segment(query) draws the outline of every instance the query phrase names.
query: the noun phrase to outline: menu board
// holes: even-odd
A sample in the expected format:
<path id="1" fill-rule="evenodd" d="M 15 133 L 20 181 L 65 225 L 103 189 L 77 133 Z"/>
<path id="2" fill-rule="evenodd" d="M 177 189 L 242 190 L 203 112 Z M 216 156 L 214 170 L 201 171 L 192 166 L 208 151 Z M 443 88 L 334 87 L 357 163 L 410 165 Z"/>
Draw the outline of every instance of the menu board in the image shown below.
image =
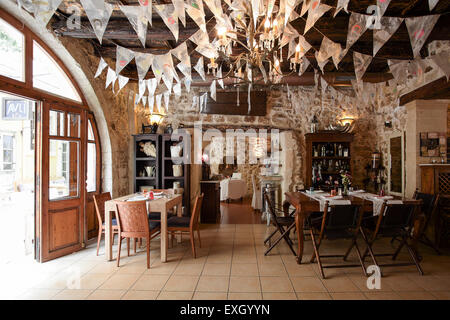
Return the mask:
<path id="1" fill-rule="evenodd" d="M 420 157 L 446 157 L 446 148 L 447 150 L 446 142 L 447 138 L 445 132 L 421 132 L 420 135 Z"/>

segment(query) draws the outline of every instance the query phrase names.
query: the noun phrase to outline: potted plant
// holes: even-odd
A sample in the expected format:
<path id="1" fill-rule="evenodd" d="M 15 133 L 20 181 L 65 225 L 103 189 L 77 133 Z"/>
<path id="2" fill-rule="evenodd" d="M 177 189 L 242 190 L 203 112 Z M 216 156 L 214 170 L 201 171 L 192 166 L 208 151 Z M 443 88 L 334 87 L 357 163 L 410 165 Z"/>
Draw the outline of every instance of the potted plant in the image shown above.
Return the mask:
<path id="1" fill-rule="evenodd" d="M 348 195 L 348 191 L 350 184 L 351 186 L 352 181 L 352 177 L 349 172 L 347 172 L 342 170 L 340 171 L 341 177 L 341 182 L 343 186 L 343 195 Z"/>

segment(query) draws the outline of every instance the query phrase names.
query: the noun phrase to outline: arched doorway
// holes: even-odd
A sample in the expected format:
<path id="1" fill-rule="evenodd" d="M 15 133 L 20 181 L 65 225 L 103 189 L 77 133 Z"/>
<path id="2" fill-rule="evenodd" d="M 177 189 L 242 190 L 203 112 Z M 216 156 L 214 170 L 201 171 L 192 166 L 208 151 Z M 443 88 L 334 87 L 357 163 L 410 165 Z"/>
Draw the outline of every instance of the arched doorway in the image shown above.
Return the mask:
<path id="1" fill-rule="evenodd" d="M 2 102 L 2 116 L 0 122 L 17 120 L 30 122 L 29 140 L 33 142 L 34 161 L 16 160 L 23 157 L 18 149 L 23 149 L 21 144 L 15 142 L 20 140 L 6 135 L 2 147 L 2 154 L 6 160 L 2 159 L 2 168 L 14 173 L 13 184 L 7 191 L 12 194 L 20 193 L 24 181 L 16 179 L 18 171 L 34 172 L 34 181 L 26 183 L 32 192 L 34 223 L 32 235 L 34 259 L 43 262 L 80 250 L 95 233 L 97 225 L 92 200 L 94 194 L 101 192 L 101 150 L 100 137 L 94 115 L 88 108 L 85 97 L 71 74 L 63 63 L 41 39 L 19 21 L 4 11 L 0 10 L 0 94 L 6 97 Z M 12 202 L 16 195 L 7 197 Z"/>

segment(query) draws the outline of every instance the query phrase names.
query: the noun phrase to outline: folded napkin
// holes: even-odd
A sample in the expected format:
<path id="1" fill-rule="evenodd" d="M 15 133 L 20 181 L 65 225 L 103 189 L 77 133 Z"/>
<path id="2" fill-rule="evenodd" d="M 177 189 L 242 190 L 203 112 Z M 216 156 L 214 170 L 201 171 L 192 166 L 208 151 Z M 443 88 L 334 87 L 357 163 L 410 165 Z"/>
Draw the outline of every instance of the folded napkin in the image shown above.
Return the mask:
<path id="1" fill-rule="evenodd" d="M 136 196 L 135 196 L 126 200 L 127 201 L 133 202 L 134 201 L 141 201 L 148 200 L 148 198 L 144 196 L 140 195 Z"/>
<path id="2" fill-rule="evenodd" d="M 341 195 L 332 196 L 328 195 L 320 195 L 319 197 L 324 200 L 330 200 L 328 201 L 335 200 L 343 199 L 343 196 Z"/>
<path id="3" fill-rule="evenodd" d="M 363 190 L 356 190 L 349 192 L 350 195 L 354 194 L 365 193 L 365 191 Z"/>
<path id="4" fill-rule="evenodd" d="M 313 194 L 317 194 L 324 193 L 324 191 L 322 190 L 313 190 L 315 191 L 306 190 L 306 193 L 311 195 Z"/>

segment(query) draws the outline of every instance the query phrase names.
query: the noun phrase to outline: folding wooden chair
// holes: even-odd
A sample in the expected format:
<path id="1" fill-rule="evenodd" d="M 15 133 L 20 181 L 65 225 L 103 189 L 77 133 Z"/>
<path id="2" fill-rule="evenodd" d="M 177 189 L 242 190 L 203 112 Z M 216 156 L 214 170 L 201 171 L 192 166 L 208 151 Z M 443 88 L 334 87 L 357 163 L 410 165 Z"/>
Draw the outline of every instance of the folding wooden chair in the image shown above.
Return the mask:
<path id="1" fill-rule="evenodd" d="M 325 278 L 323 268 L 361 267 L 365 276 L 367 276 L 363 259 L 357 243 L 357 238 L 361 230 L 361 224 L 363 212 L 363 201 L 356 201 L 356 200 L 347 205 L 330 205 L 326 200 L 322 217 L 308 217 L 310 228 L 310 233 L 314 251 L 309 262 L 313 263 L 316 259 L 322 278 Z M 324 238 L 328 240 L 345 239 L 351 239 L 352 241 L 345 254 L 339 255 L 321 255 L 319 250 Z M 322 265 L 321 258 L 341 257 L 346 260 L 353 247 L 355 247 L 359 260 L 359 264 Z"/>
<path id="2" fill-rule="evenodd" d="M 281 210 L 277 210 L 273 205 L 268 195 L 269 194 L 264 193 L 264 197 L 268 207 L 269 213 L 271 216 L 271 223 L 277 228 L 264 240 L 264 244 L 269 243 L 270 247 L 266 250 L 265 255 L 268 255 L 271 250 L 283 239 L 284 239 L 294 256 L 296 256 L 296 252 L 293 248 L 293 243 L 289 236 L 291 230 L 295 228 L 295 219 L 292 215 L 290 216 L 277 216 L 276 212 L 285 213 Z M 271 245 L 271 239 L 277 232 L 281 234 Z"/>
<path id="3" fill-rule="evenodd" d="M 363 255 L 363 262 L 369 252 L 376 265 L 380 267 L 387 266 L 404 266 L 415 265 L 420 275 L 423 275 L 423 271 L 419 263 L 419 260 L 415 251 L 408 242 L 408 240 L 412 240 L 412 232 L 415 220 L 422 204 L 422 200 L 410 200 L 406 201 L 403 201 L 403 204 L 389 204 L 386 200 L 382 206 L 376 224 L 373 230 L 369 230 L 371 233 L 370 238 L 367 242 L 368 245 Z M 400 237 L 401 239 L 399 246 L 394 253 L 373 253 L 373 245 L 376 240 L 382 237 Z M 378 264 L 374 257 L 379 256 L 389 256 L 395 261 L 401 250 L 405 245 L 413 262 L 407 263 Z M 363 232 L 363 236 L 365 237 L 365 232 Z"/>

